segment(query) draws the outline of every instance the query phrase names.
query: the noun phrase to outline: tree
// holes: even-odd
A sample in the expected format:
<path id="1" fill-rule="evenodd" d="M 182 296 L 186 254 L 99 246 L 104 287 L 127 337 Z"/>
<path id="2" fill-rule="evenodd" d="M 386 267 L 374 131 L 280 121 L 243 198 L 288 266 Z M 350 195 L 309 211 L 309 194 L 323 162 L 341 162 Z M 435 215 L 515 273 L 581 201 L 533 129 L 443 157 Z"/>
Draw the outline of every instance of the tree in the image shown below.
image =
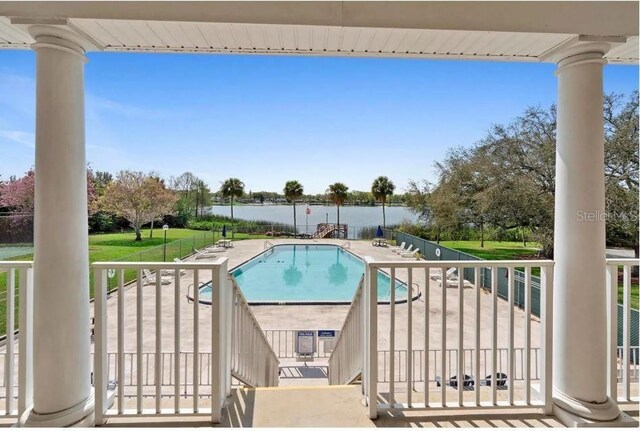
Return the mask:
<path id="1" fill-rule="evenodd" d="M 164 187 L 164 180 L 159 176 L 161 175 L 157 172 L 153 171 L 148 174 L 150 178 L 162 184 L 162 187 Z M 155 219 L 159 217 L 155 217 L 151 219 L 150 223 L 149 238 L 152 239 L 153 237 Z"/>
<path id="2" fill-rule="evenodd" d="M 236 178 L 229 178 L 223 182 L 221 187 L 220 192 L 224 198 L 230 198 L 231 214 L 231 220 L 232 226 L 234 222 L 233 203 L 235 198 L 239 198 L 243 196 L 244 192 L 244 183 L 240 180 Z"/>
<path id="3" fill-rule="evenodd" d="M 29 214 L 34 213 L 35 191 L 35 171 L 31 169 L 21 178 L 17 179 L 12 177 L 8 182 L 0 183 L 0 207 L 8 207 L 14 212 Z M 87 169 L 87 193 L 88 213 L 93 214 L 96 210 L 96 190 L 94 182 L 94 176 L 91 169 Z"/>
<path id="4" fill-rule="evenodd" d="M 186 218 L 197 217 L 197 186 L 200 179 L 190 172 L 186 172 L 177 177 L 170 179 L 170 188 L 176 191 L 179 195 L 179 201 L 177 205 L 179 216 L 182 214 Z"/>
<path id="5" fill-rule="evenodd" d="M 395 186 L 389 178 L 385 176 L 380 176 L 374 180 L 372 184 L 371 192 L 376 199 L 381 202 L 382 206 L 383 216 L 383 227 L 387 228 L 386 227 L 386 223 L 385 206 L 387 199 L 387 197 L 393 195 L 395 190 Z"/>
<path id="6" fill-rule="evenodd" d="M 292 203 L 293 207 L 293 216 L 294 232 L 297 236 L 297 226 L 296 215 L 295 202 L 303 196 L 303 186 L 299 182 L 295 180 L 290 180 L 292 181 L 287 181 L 283 190 L 285 197 L 287 201 Z"/>
<path id="7" fill-rule="evenodd" d="M 348 195 L 348 188 L 344 183 L 337 182 L 331 185 L 330 185 L 327 191 L 328 195 L 330 201 L 336 205 L 337 209 L 337 220 L 338 238 L 340 235 L 340 206 L 343 205 Z"/>
<path id="8" fill-rule="evenodd" d="M 113 176 L 111 173 L 104 171 L 96 171 L 94 175 L 94 185 L 98 196 L 102 196 L 104 193 L 105 188 L 106 190 L 107 185 L 113 181 Z"/>
<path id="9" fill-rule="evenodd" d="M 11 179 L 0 186 L 0 206 L 10 208 L 15 212 L 33 214 L 34 204 L 35 173 L 32 169 L 27 172 L 25 176 L 19 179 Z"/>
<path id="10" fill-rule="evenodd" d="M 607 220 L 606 224 L 607 244 L 632 247 L 637 258 L 640 252 L 638 224 L 639 198 L 638 174 L 639 164 L 638 150 L 639 130 L 638 108 L 639 108 L 638 92 L 634 91 L 627 99 L 621 95 L 615 94 L 607 95 L 604 100 L 605 148 L 605 176 Z"/>
<path id="11" fill-rule="evenodd" d="M 485 224 L 502 229 L 519 229 L 524 245 L 526 241 L 525 231 L 530 230 L 534 239 L 542 244 L 544 256 L 553 257 L 554 225 L 556 121 L 556 107 L 552 106 L 546 110 L 538 107 L 529 108 L 507 125 L 493 125 L 486 136 L 472 148 L 455 149 L 449 152 L 445 160 L 436 165 L 440 177 L 434 187 L 420 187 L 415 182 L 410 188 L 409 204 L 434 231 L 438 239 L 440 233 L 460 231 L 470 223 L 479 228 L 482 238 Z M 638 230 L 638 176 L 639 104 L 637 91 L 626 97 L 615 94 L 605 95 L 603 110 L 605 130 L 605 169 L 606 239 L 609 246 L 632 246 L 638 256 L 640 249 Z"/>
<path id="12" fill-rule="evenodd" d="M 348 193 L 347 203 L 348 202 L 353 205 L 358 205 L 375 206 L 375 199 L 370 192 L 354 190 Z"/>
<path id="13" fill-rule="evenodd" d="M 197 219 L 199 210 L 199 216 L 202 217 L 204 212 L 204 208 L 211 205 L 212 201 L 211 192 L 207 184 L 202 180 L 198 179 L 195 184 L 195 215 Z"/>
<path id="14" fill-rule="evenodd" d="M 440 217 L 448 217 L 465 225 L 472 224 L 480 230 L 481 247 L 484 247 L 484 235 L 485 227 L 488 221 L 489 212 L 492 205 L 489 192 L 492 184 L 486 158 L 484 154 L 473 149 L 459 148 L 450 149 L 444 161 L 435 164 L 439 174 L 439 181 L 434 192 L 442 205 L 450 210 L 449 214 L 441 214 Z"/>
<path id="15" fill-rule="evenodd" d="M 444 233 L 445 234 L 451 235 L 462 226 L 462 222 L 458 219 L 456 209 L 456 203 L 449 198 L 447 190 L 443 187 L 435 188 L 435 186 L 424 179 L 419 183 L 415 181 L 410 181 L 407 201 L 410 210 L 418 215 L 418 220 L 423 223 L 430 233 L 433 238 L 439 243 Z"/>
<path id="16" fill-rule="evenodd" d="M 100 201 L 100 206 L 106 211 L 112 212 L 128 220 L 135 231 L 136 241 L 141 241 L 141 227 L 145 224 L 157 219 L 171 211 L 177 199 L 173 192 L 165 188 L 161 181 L 155 178 L 138 171 L 120 171 L 115 178 L 107 187 L 103 196 Z"/>

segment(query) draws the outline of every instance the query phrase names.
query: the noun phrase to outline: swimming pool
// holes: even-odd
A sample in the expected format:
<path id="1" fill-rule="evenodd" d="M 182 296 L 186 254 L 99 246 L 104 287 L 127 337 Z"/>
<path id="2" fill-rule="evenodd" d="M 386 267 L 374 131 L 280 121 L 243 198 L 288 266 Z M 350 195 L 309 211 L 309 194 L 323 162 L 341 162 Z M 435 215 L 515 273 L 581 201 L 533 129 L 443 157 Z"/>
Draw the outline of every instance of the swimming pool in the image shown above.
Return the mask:
<path id="1" fill-rule="evenodd" d="M 276 245 L 233 270 L 232 273 L 248 302 L 252 304 L 345 304 L 350 303 L 364 271 L 364 262 L 357 256 L 335 245 Z M 388 275 L 380 271 L 378 275 L 378 302 L 390 302 L 390 279 Z M 407 287 L 405 283 L 395 280 L 395 297 L 397 302 L 405 302 L 407 298 Z M 200 289 L 200 298 L 202 302 L 211 303 L 211 284 L 209 283 Z"/>

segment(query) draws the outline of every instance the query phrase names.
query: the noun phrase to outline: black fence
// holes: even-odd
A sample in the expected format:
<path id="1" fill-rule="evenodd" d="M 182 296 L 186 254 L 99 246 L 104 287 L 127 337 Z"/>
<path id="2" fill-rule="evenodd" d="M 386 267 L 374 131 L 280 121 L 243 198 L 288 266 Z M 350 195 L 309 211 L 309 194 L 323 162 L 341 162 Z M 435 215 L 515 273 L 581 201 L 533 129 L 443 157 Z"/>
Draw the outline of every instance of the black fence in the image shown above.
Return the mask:
<path id="1" fill-rule="evenodd" d="M 33 214 L 0 214 L 0 244 L 33 244 Z"/>

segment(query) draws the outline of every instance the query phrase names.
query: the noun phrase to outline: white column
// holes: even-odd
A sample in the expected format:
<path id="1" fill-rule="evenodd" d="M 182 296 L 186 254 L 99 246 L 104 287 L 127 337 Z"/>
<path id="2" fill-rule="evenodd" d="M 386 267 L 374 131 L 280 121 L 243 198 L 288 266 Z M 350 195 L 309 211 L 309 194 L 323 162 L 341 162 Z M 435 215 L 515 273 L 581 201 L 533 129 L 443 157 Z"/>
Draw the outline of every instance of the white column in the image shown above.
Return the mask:
<path id="1" fill-rule="evenodd" d="M 607 368 L 605 271 L 605 222 L 603 216 L 605 209 L 603 105 L 603 56 L 610 47 L 604 43 L 587 43 L 573 46 L 559 53 L 557 70 L 558 82 L 556 172 L 554 273 L 553 342 L 553 383 L 554 411 L 559 417 L 572 416 L 589 420 L 608 421 L 616 419 L 620 413 L 615 402 L 607 397 Z"/>
<path id="2" fill-rule="evenodd" d="M 36 41 L 32 46 L 36 53 L 37 62 L 36 83 L 36 128 L 34 266 L 34 375 L 33 407 L 21 418 L 21 424 L 28 426 L 47 426 L 90 425 L 93 421 L 94 400 L 90 379 L 90 361 L 87 182 L 86 177 L 84 115 L 84 85 L 83 74 L 85 57 L 81 39 L 75 33 L 60 27 L 36 25 L 28 29 Z"/>

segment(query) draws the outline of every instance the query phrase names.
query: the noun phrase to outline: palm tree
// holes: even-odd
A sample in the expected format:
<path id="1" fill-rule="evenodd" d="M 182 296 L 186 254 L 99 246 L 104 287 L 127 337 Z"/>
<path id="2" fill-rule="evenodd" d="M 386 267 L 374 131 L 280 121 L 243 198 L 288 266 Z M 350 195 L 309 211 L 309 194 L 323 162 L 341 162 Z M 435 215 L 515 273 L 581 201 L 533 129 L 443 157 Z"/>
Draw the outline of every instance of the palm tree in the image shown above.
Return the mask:
<path id="1" fill-rule="evenodd" d="M 233 207 L 234 197 L 238 198 L 243 196 L 244 192 L 244 183 L 240 180 L 236 178 L 229 178 L 223 182 L 220 191 L 224 198 L 230 198 L 231 212 L 231 221 L 232 227 L 234 222 Z M 234 233 L 234 230 L 232 230 L 232 238 Z"/>
<path id="2" fill-rule="evenodd" d="M 340 233 L 340 213 L 339 209 L 341 205 L 343 205 L 347 197 L 348 187 L 342 183 L 338 182 L 329 186 L 328 191 L 327 189 L 329 200 L 337 205 L 337 218 L 338 238 Z"/>
<path id="3" fill-rule="evenodd" d="M 294 234 L 297 235 L 296 213 L 295 204 L 296 199 L 300 199 L 303 194 L 303 186 L 299 182 L 295 180 L 290 180 L 292 181 L 287 181 L 283 190 L 286 199 L 293 204 L 293 214 Z"/>
<path id="4" fill-rule="evenodd" d="M 375 199 L 379 200 L 382 204 L 383 216 L 383 227 L 386 227 L 385 202 L 386 204 L 387 197 L 392 195 L 395 189 L 395 185 L 393 183 L 388 177 L 384 176 L 380 176 L 373 181 L 371 191 Z"/>

